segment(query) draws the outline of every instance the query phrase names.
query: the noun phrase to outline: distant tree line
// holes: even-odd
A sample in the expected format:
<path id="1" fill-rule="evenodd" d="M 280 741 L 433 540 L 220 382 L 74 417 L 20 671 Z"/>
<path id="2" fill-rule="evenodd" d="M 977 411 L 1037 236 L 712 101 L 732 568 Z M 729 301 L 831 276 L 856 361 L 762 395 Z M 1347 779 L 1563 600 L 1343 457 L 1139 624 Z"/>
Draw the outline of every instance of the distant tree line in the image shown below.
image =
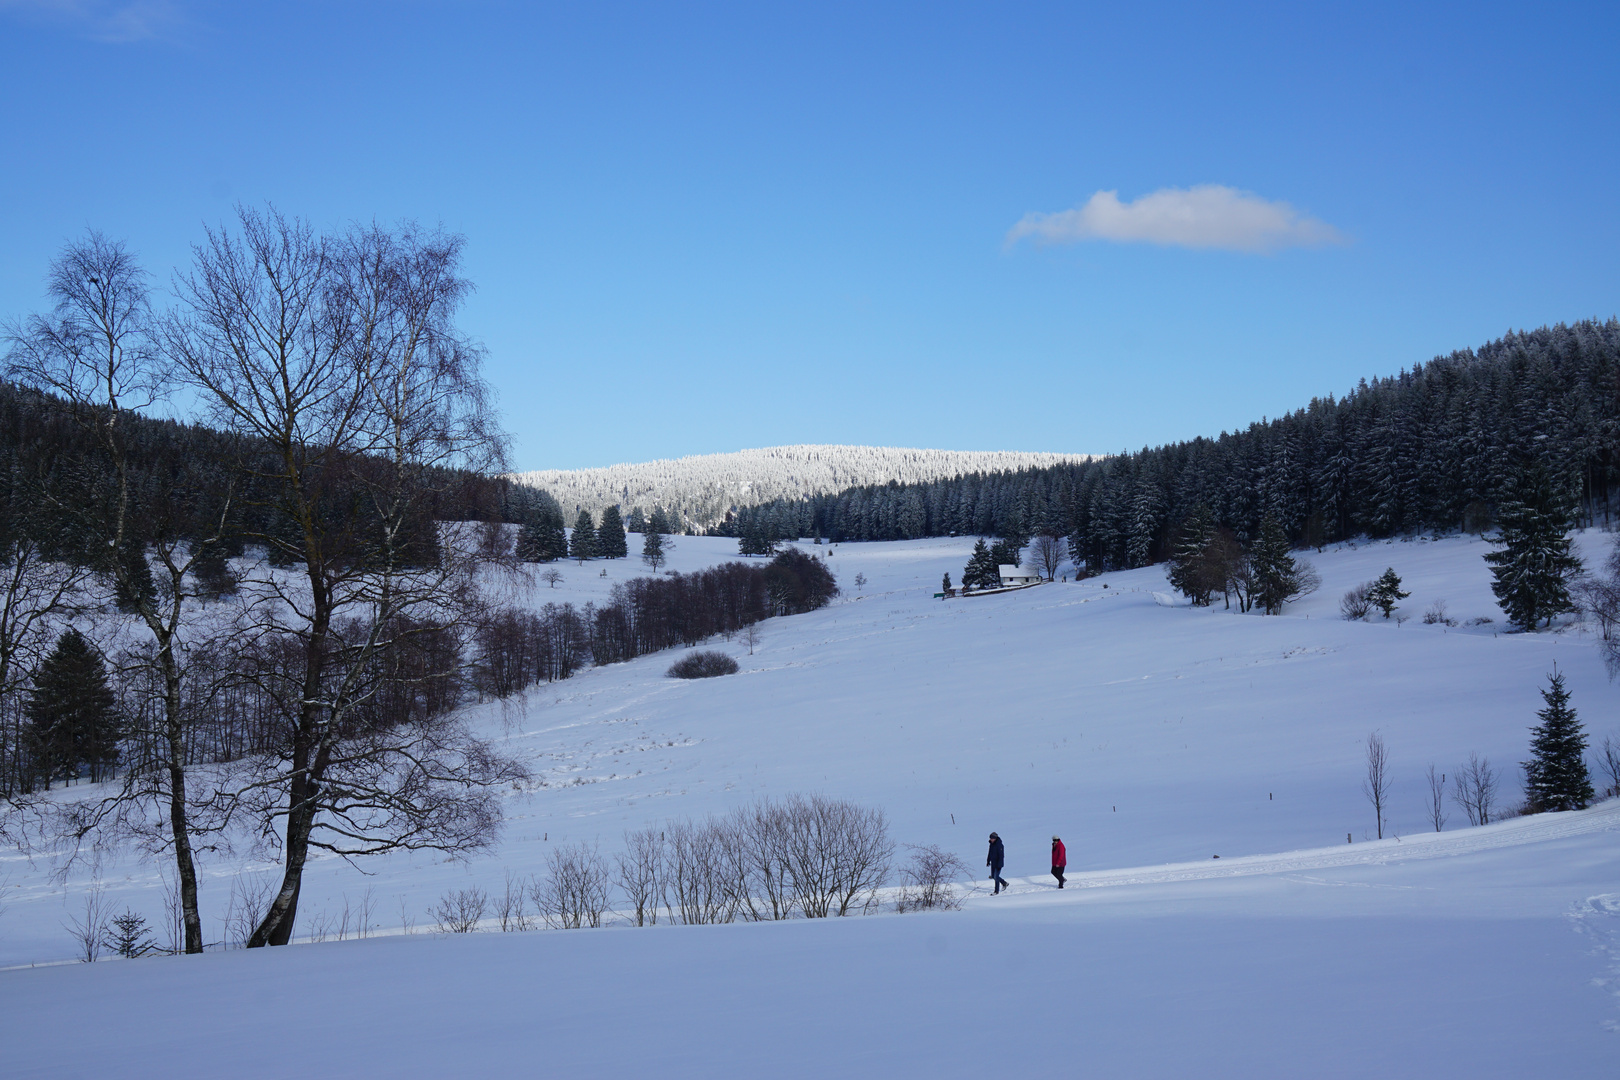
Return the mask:
<path id="1" fill-rule="evenodd" d="M 1269 515 L 1291 546 L 1314 546 L 1363 534 L 1379 537 L 1420 529 L 1483 531 L 1491 527 L 1525 470 L 1538 467 L 1568 491 L 1577 521 L 1610 521 L 1620 462 L 1620 322 L 1609 320 L 1512 333 L 1477 350 L 1454 353 L 1389 377 L 1364 381 L 1342 398 L 1323 397 L 1294 412 L 1241 430 L 1074 464 L 968 475 L 930 482 L 864 486 L 829 495 L 734 509 L 714 531 L 720 535 L 782 539 L 813 535 L 839 541 L 974 535 L 1014 538 L 1045 534 L 1068 537 L 1073 562 L 1094 572 L 1139 567 L 1171 557 L 1182 524 L 1201 507 L 1241 545 L 1256 542 Z"/>
<path id="2" fill-rule="evenodd" d="M 493 614 L 476 632 L 476 687 L 487 697 L 506 697 L 538 682 L 566 678 L 587 664 L 612 664 L 674 647 L 697 645 L 718 635 L 729 637 L 764 619 L 816 610 L 831 601 L 840 590 L 823 561 L 790 548 L 765 565 L 734 562 L 686 574 L 638 578 L 614 585 L 609 603 L 576 608 L 571 604 L 550 604 L 538 612 L 504 609 Z"/>

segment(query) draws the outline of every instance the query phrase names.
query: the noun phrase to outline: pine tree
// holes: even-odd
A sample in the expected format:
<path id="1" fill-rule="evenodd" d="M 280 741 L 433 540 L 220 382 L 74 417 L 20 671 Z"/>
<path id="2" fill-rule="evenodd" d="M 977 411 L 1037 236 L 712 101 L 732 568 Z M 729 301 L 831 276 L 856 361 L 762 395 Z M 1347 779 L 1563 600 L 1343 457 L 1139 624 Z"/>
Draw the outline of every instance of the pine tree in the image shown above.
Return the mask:
<path id="1" fill-rule="evenodd" d="M 1584 758 L 1587 737 L 1574 709 L 1569 704 L 1569 694 L 1565 687 L 1565 677 L 1554 666 L 1547 688 L 1541 691 L 1546 706 L 1536 714 L 1542 723 L 1531 729 L 1531 760 L 1522 763 L 1525 772 L 1527 801 L 1535 811 L 1583 809 L 1594 799 L 1594 791 Z"/>
<path id="2" fill-rule="evenodd" d="M 79 775 L 80 769 L 88 765 L 92 783 L 109 776 L 118 759 L 118 728 L 113 695 L 109 687 L 105 665 L 98 651 L 74 628 L 63 633 L 40 667 L 26 709 L 34 775 L 45 783 L 47 791 L 53 779 L 70 779 Z"/>
<path id="3" fill-rule="evenodd" d="M 1409 597 L 1410 593 L 1401 589 L 1402 580 L 1391 567 L 1387 569 L 1372 585 L 1368 592 L 1368 600 L 1382 611 L 1385 618 L 1390 618 L 1394 608 L 1399 600 Z"/>
<path id="4" fill-rule="evenodd" d="M 1564 612 L 1574 609 L 1567 582 L 1583 568 L 1579 559 L 1573 555 L 1567 530 L 1573 514 L 1572 501 L 1537 464 L 1521 470 L 1510 495 L 1499 508 L 1500 533 L 1494 542 L 1503 548 L 1485 555 L 1494 575 L 1492 590 L 1510 621 L 1528 631 Z"/>
<path id="5" fill-rule="evenodd" d="M 626 527 L 629 533 L 642 534 L 645 530 L 647 523 L 646 516 L 640 507 L 636 506 L 631 509 Z"/>
<path id="6" fill-rule="evenodd" d="M 598 552 L 603 558 L 624 558 L 628 553 L 626 534 L 618 505 L 613 505 L 604 509 L 601 524 L 597 531 L 597 542 Z"/>
<path id="7" fill-rule="evenodd" d="M 588 511 L 581 509 L 569 541 L 568 555 L 581 563 L 596 556 L 597 550 L 595 529 Z"/>
<path id="8" fill-rule="evenodd" d="M 952 589 L 952 583 L 951 578 L 948 572 L 946 572 L 943 577 L 942 586 L 942 592 L 949 593 Z"/>

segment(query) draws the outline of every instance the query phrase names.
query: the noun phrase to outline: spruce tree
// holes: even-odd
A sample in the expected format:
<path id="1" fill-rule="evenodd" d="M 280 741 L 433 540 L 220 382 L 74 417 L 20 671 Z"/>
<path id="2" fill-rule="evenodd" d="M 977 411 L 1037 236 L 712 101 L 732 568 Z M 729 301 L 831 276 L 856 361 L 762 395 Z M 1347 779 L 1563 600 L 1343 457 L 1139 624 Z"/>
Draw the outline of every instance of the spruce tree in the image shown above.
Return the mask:
<path id="1" fill-rule="evenodd" d="M 641 559 L 656 573 L 667 559 L 666 542 L 664 534 L 655 526 L 662 520 L 656 511 L 651 520 L 644 526 Z"/>
<path id="2" fill-rule="evenodd" d="M 997 565 L 982 537 L 977 540 L 962 576 L 962 584 L 964 589 L 991 587 L 999 584 L 999 574 Z"/>
<path id="3" fill-rule="evenodd" d="M 952 583 L 951 578 L 948 572 L 946 572 L 943 577 L 942 586 L 942 592 L 949 593 L 952 589 Z"/>
<path id="4" fill-rule="evenodd" d="M 595 529 L 588 511 L 580 509 L 569 543 L 568 555 L 581 563 L 596 556 L 597 550 Z"/>
<path id="5" fill-rule="evenodd" d="M 126 614 L 138 613 L 142 601 L 149 602 L 155 595 L 155 584 L 145 552 L 145 544 L 137 540 L 132 540 L 121 547 L 117 555 L 124 573 L 115 577 L 114 599 L 118 610 Z"/>
<path id="6" fill-rule="evenodd" d="M 618 505 L 611 505 L 603 511 L 602 522 L 596 533 L 598 554 L 606 558 L 624 558 L 628 553 L 626 534 Z"/>
<path id="7" fill-rule="evenodd" d="M 515 556 L 520 561 L 533 563 L 547 561 L 542 533 L 543 526 L 537 520 L 529 520 L 522 524 L 515 546 Z"/>
<path id="8" fill-rule="evenodd" d="M 34 774 L 48 789 L 53 779 L 72 779 L 87 765 L 93 783 L 110 775 L 118 759 L 118 728 L 114 700 L 107 678 L 106 667 L 98 651 L 76 629 L 65 631 L 39 668 L 26 708 Z"/>
<path id="9" fill-rule="evenodd" d="M 626 528 L 629 533 L 642 534 L 645 530 L 647 523 L 646 516 L 640 507 L 636 505 L 630 512 Z"/>
<path id="10" fill-rule="evenodd" d="M 1190 599 L 1195 606 L 1206 606 L 1211 602 L 1212 594 L 1221 584 L 1211 572 L 1210 545 L 1215 533 L 1215 522 L 1207 504 L 1199 503 L 1184 522 L 1178 533 L 1167 568 L 1167 576 L 1171 585 Z"/>
<path id="11" fill-rule="evenodd" d="M 1269 615 L 1280 615 L 1284 602 L 1294 596 L 1297 590 L 1296 568 L 1287 536 L 1275 515 L 1267 514 L 1261 524 L 1260 535 L 1251 554 L 1250 562 L 1253 579 L 1253 603 Z"/>
<path id="12" fill-rule="evenodd" d="M 1532 630 L 1559 614 L 1574 609 L 1567 582 L 1583 568 L 1573 553 L 1568 528 L 1573 515 L 1572 499 L 1538 464 L 1522 469 L 1509 496 L 1499 508 L 1500 533 L 1494 542 L 1503 548 L 1483 556 L 1491 566 L 1494 579 L 1492 589 L 1509 620 L 1523 629 Z"/>
<path id="13" fill-rule="evenodd" d="M 1531 808 L 1537 811 L 1583 809 L 1594 799 L 1594 791 L 1584 758 L 1587 737 L 1574 709 L 1570 705 L 1564 676 L 1555 666 L 1547 688 L 1541 691 L 1546 706 L 1536 714 L 1542 723 L 1531 729 L 1531 760 L 1522 763 L 1526 776 L 1526 796 Z"/>
<path id="14" fill-rule="evenodd" d="M 1410 592 L 1401 590 L 1402 581 L 1391 566 L 1373 583 L 1368 593 L 1368 600 L 1380 609 L 1386 619 L 1390 618 L 1397 602 L 1410 596 Z"/>

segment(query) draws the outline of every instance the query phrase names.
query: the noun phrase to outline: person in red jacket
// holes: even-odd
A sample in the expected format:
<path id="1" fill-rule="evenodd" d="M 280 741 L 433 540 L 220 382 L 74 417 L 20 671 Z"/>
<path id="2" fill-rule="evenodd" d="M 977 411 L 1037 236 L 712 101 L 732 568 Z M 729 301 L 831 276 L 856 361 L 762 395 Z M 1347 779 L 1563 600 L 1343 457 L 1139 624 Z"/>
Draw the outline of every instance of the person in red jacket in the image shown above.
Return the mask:
<path id="1" fill-rule="evenodd" d="M 1057 879 L 1059 889 L 1064 888 L 1066 863 L 1066 850 L 1064 844 L 1056 834 L 1052 836 L 1051 863 L 1051 872 Z"/>

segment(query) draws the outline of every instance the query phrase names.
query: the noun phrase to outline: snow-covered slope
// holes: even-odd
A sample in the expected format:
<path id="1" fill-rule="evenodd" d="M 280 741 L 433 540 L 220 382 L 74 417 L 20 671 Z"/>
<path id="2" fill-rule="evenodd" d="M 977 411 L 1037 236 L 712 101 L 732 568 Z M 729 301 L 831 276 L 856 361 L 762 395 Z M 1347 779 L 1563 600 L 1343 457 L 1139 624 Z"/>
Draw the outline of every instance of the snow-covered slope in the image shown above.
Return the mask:
<path id="1" fill-rule="evenodd" d="M 516 480 L 551 492 L 569 513 L 581 507 L 595 514 L 616 503 L 626 510 L 638 506 L 649 512 L 656 505 L 681 512 L 692 523 L 704 527 L 722 519 L 727 508 L 756 505 L 778 498 L 796 499 L 894 480 L 905 483 L 972 473 L 1040 467 L 1088 459 L 1086 455 L 1002 451 L 980 452 L 837 445 L 794 445 L 575 470 L 548 470 L 516 474 Z"/>
<path id="2" fill-rule="evenodd" d="M 370 889 L 381 941 L 0 973 L 0 1005 L 26 1070 L 87 1076 L 120 1044 L 119 1072 L 138 1076 L 164 1045 L 163 995 L 178 994 L 201 1010 L 180 1075 L 268 1075 L 277 1064 L 248 1050 L 264 1022 L 250 1002 L 279 1000 L 282 988 L 317 986 L 334 1007 L 302 1027 L 301 1061 L 323 1075 L 483 1073 L 544 1066 L 586 1076 L 877 1073 L 957 1076 L 999 1067 L 1139 1076 L 1610 1075 L 1620 1036 L 1620 805 L 1465 829 L 1458 809 L 1438 838 L 1424 820 L 1424 768 L 1448 770 L 1476 750 L 1500 767 L 1511 803 L 1544 678 L 1556 660 L 1593 735 L 1619 733 L 1612 687 L 1587 631 L 1506 635 L 1477 538 L 1344 545 L 1313 557 L 1324 587 L 1277 618 L 1179 606 L 1157 567 L 973 599 L 933 600 L 942 573 L 958 577 L 972 541 L 931 540 L 825 549 L 847 593 L 828 610 L 764 623 L 760 646 L 715 642 L 740 660 L 739 675 L 691 683 L 663 678 L 671 653 L 591 671 L 480 712 L 535 763 L 536 785 L 509 795 L 507 832 L 497 852 L 465 864 L 418 856 L 310 866 L 299 918 L 305 931 Z M 1012 896 L 977 896 L 959 913 L 760 925 L 432 938 L 426 909 L 447 889 L 536 873 L 557 842 L 587 840 L 616 851 L 622 830 L 793 791 L 821 791 L 885 808 L 901 843 L 941 843 L 978 867 L 988 829 L 1007 838 Z M 76 908 L 89 868 L 57 885 L 48 858 L 7 857 L 0 963 L 54 962 L 72 952 L 63 922 Z M 1339 594 L 1393 565 L 1412 593 L 1394 620 L 1349 624 L 1336 617 Z M 99 872 L 113 902 L 156 916 L 161 909 L 161 872 L 127 853 L 109 852 Z M 1363 741 L 1376 728 L 1392 752 L 1392 838 L 1378 842 L 1361 788 Z M 566 580 L 525 602 L 597 599 L 640 566 L 620 561 L 561 566 Z M 205 864 L 204 905 L 210 940 L 218 940 L 233 878 L 261 872 L 250 859 Z M 679 537 L 672 565 L 687 570 L 733 557 L 734 541 Z M 103 1003 L 109 1020 L 89 1037 L 64 1039 L 51 1017 Z M 1043 873 L 1048 836 L 1067 840 L 1074 887 L 1057 894 Z M 1442 598 L 1457 626 L 1422 624 L 1421 612 Z M 1590 563 L 1609 539 L 1589 532 L 1579 539 Z"/>

